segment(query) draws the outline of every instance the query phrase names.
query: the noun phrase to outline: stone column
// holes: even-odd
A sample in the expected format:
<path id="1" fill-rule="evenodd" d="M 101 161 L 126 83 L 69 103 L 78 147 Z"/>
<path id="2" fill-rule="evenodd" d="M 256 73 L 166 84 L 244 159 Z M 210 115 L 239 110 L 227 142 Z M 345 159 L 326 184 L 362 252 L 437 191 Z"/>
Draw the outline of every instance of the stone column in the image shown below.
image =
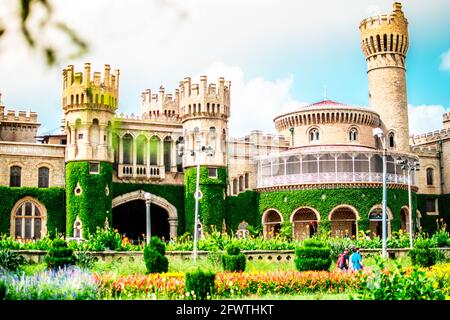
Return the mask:
<path id="1" fill-rule="evenodd" d="M 173 240 L 177 236 L 177 232 L 178 222 L 177 218 L 169 218 L 168 220 L 170 228 L 170 240 Z"/>
<path id="2" fill-rule="evenodd" d="M 176 143 L 176 139 L 173 139 L 171 145 L 171 172 L 175 172 L 177 171 L 176 160 L 177 156 Z"/>

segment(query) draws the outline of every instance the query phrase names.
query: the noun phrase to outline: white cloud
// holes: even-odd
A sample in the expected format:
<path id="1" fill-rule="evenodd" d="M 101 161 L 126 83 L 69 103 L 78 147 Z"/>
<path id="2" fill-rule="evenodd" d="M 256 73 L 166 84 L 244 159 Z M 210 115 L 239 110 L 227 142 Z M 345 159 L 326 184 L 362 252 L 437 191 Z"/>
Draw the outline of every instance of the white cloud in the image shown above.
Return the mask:
<path id="1" fill-rule="evenodd" d="M 409 121 L 410 133 L 415 135 L 429 132 L 437 130 L 443 129 L 442 118 L 443 113 L 450 112 L 450 108 L 446 108 L 441 105 L 422 105 L 416 106 L 408 105 L 409 113 Z"/>
<path id="2" fill-rule="evenodd" d="M 441 70 L 450 71 L 450 50 L 449 48 L 446 52 L 441 55 L 442 61 L 440 66 Z"/>
<path id="3" fill-rule="evenodd" d="M 222 76 L 227 80 L 231 80 L 231 115 L 229 123 L 230 135 L 233 137 L 240 137 L 249 134 L 251 130 L 262 130 L 266 133 L 276 133 L 273 121 L 274 117 L 280 114 L 291 110 L 306 103 L 297 102 L 293 99 L 290 93 L 292 90 L 294 80 L 292 74 L 287 76 L 273 81 L 258 77 L 250 79 L 245 79 L 243 70 L 239 67 L 235 66 L 228 66 L 220 62 L 217 62 L 213 64 L 202 73 L 208 76 L 208 82 L 216 82 L 218 77 Z M 193 83 L 198 83 L 200 74 L 193 77 Z"/>
<path id="4" fill-rule="evenodd" d="M 367 6 L 366 12 L 367 13 L 369 17 L 370 16 L 380 15 L 382 12 L 381 8 L 377 5 L 373 4 L 371 4 Z"/>

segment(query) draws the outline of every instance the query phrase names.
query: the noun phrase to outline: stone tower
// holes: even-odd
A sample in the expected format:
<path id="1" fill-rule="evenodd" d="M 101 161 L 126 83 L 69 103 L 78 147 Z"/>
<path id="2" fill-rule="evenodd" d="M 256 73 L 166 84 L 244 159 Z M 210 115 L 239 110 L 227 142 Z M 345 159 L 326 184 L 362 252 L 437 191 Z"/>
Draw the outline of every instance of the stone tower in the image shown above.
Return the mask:
<path id="1" fill-rule="evenodd" d="M 212 155 L 208 155 L 207 152 L 200 152 L 199 161 L 201 167 L 200 186 L 203 196 L 200 202 L 200 222 L 208 229 L 213 225 L 217 231 L 222 230 L 223 221 L 225 217 L 226 206 L 227 172 L 227 155 L 228 119 L 230 115 L 230 81 L 225 81 L 223 77 L 218 79 L 218 86 L 212 83 L 208 85 L 206 76 L 200 76 L 200 84 L 192 84 L 189 77 L 180 82 L 179 95 L 179 111 L 183 126 L 184 146 L 183 166 L 185 170 L 185 202 L 186 224 L 187 231 L 192 231 L 194 226 L 194 199 L 196 171 L 196 158 L 190 151 L 195 149 L 197 139 L 202 146 L 212 146 Z"/>
<path id="2" fill-rule="evenodd" d="M 74 72 L 74 67 L 70 64 L 63 72 L 63 97 L 62 102 L 64 114 L 64 127 L 67 134 L 66 165 L 66 203 L 67 209 L 66 230 L 68 237 L 73 234 L 75 220 L 81 223 L 83 236 L 93 232 L 97 226 L 104 226 L 106 218 L 111 221 L 112 207 L 112 171 L 113 153 L 111 148 L 112 144 L 112 124 L 114 115 L 118 105 L 119 69 L 111 76 L 110 65 L 105 65 L 103 80 L 100 72 L 94 72 L 92 79 L 90 63 L 85 63 L 84 72 Z"/>
<path id="3" fill-rule="evenodd" d="M 408 23 L 405 17 L 400 3 L 396 2 L 393 5 L 393 12 L 389 15 L 373 16 L 362 21 L 359 27 L 361 34 L 361 46 L 368 65 L 368 72 L 369 106 L 379 114 L 381 119 L 381 127 L 385 133 L 388 149 L 404 152 L 409 152 L 409 137 L 408 114 L 406 87 L 406 56 L 408 48 Z"/>

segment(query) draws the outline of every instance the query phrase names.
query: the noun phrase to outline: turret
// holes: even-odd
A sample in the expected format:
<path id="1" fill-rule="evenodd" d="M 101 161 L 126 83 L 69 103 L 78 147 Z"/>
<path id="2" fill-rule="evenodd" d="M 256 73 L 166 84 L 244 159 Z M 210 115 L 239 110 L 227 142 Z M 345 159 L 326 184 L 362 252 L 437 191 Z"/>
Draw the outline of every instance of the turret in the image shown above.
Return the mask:
<path id="1" fill-rule="evenodd" d="M 103 227 L 106 220 L 112 221 L 112 164 L 113 160 L 112 139 L 112 121 L 118 106 L 119 76 L 119 69 L 112 74 L 109 65 L 105 65 L 103 79 L 100 72 L 94 72 L 91 78 L 91 67 L 89 63 L 85 63 L 83 72 L 74 72 L 74 67 L 70 64 L 63 72 L 63 90 L 62 105 L 64 113 L 64 128 L 67 134 L 66 165 L 66 228 L 68 236 L 72 236 L 75 222 L 81 223 L 83 237 L 95 232 L 96 227 Z"/>
<path id="2" fill-rule="evenodd" d="M 361 34 L 361 46 L 368 65 L 368 72 L 369 106 L 375 110 L 380 116 L 387 143 L 389 149 L 401 152 L 410 152 L 409 137 L 408 114 L 406 87 L 406 65 L 405 61 L 408 48 L 408 23 L 405 17 L 400 3 L 396 2 L 393 5 L 393 12 L 389 15 L 373 16 L 362 21 L 359 27 Z"/>
<path id="3" fill-rule="evenodd" d="M 226 152 L 226 143 L 228 135 L 228 119 L 230 115 L 230 89 L 231 85 L 230 81 L 225 81 L 222 77 L 218 79 L 218 85 L 211 83 L 208 85 L 206 76 L 200 76 L 200 84 L 192 84 L 190 78 L 186 78 L 180 82 L 179 99 L 179 109 L 183 125 L 185 144 L 187 149 L 193 149 L 195 144 L 195 129 L 198 128 L 198 138 L 204 146 L 210 145 L 213 150 L 213 156 L 207 156 L 203 152 L 200 159 L 201 165 L 226 166 L 227 161 Z M 184 167 L 190 167 L 195 166 L 195 157 L 189 154 L 185 154 L 183 161 Z"/>
<path id="4" fill-rule="evenodd" d="M 141 104 L 142 116 L 143 119 L 156 118 L 160 118 L 164 119 L 167 118 L 178 117 L 179 113 L 179 91 L 180 90 L 176 89 L 174 95 L 170 94 L 166 94 L 165 90 L 163 86 L 161 86 L 157 94 L 152 94 L 150 89 L 145 90 L 141 95 L 142 100 Z"/>

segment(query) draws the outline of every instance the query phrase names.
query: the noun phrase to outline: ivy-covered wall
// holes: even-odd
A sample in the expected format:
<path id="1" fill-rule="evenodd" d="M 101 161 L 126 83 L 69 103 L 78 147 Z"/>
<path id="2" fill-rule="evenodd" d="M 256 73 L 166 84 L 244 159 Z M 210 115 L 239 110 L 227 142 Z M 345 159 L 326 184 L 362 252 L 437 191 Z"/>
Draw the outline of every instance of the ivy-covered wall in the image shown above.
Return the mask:
<path id="1" fill-rule="evenodd" d="M 307 206 L 315 209 L 319 212 L 321 219 L 321 227 L 328 229 L 330 225 L 327 217 L 334 207 L 344 204 L 352 206 L 357 210 L 360 217 L 358 224 L 358 230 L 369 230 L 369 224 L 368 215 L 371 208 L 375 205 L 381 204 L 382 200 L 382 188 L 353 188 L 351 189 L 325 189 L 267 192 L 259 194 L 258 209 L 260 218 L 266 210 L 272 208 L 277 209 L 283 216 L 284 221 L 289 221 L 290 217 L 294 210 L 302 206 Z M 387 196 L 388 194 L 387 204 L 393 215 L 393 219 L 391 222 L 391 231 L 399 230 L 400 226 L 400 213 L 401 207 L 408 205 L 408 194 L 407 190 L 388 189 Z M 413 213 L 415 213 L 416 203 L 416 194 L 412 193 Z M 415 222 L 415 214 L 413 216 Z"/>
<path id="2" fill-rule="evenodd" d="M 76 218 L 78 215 L 82 223 L 83 233 L 83 237 L 87 237 L 88 233 L 94 233 L 97 226 L 103 227 L 105 222 L 106 216 L 111 223 L 112 215 L 112 163 L 100 162 L 99 171 L 98 175 L 89 173 L 89 162 L 85 161 L 78 161 L 76 162 L 70 162 L 66 164 L 66 203 L 67 211 L 66 232 L 68 236 L 73 236 L 73 226 Z M 75 193 L 78 183 L 82 190 L 81 194 L 77 195 Z"/>
<path id="3" fill-rule="evenodd" d="M 217 230 L 221 231 L 226 214 L 226 199 L 227 177 L 227 172 L 226 168 L 217 168 L 217 178 L 212 178 L 208 177 L 208 171 L 206 166 L 200 166 L 200 189 L 204 196 L 199 201 L 199 220 L 202 224 L 205 231 L 210 230 L 212 225 Z M 186 231 L 192 233 L 194 230 L 195 202 L 194 195 L 196 187 L 196 167 L 186 169 L 184 174 L 185 180 L 185 213 Z"/>
<path id="4" fill-rule="evenodd" d="M 46 219 L 48 235 L 52 238 L 57 234 L 65 232 L 65 224 L 66 220 L 65 209 L 65 190 L 62 188 L 45 188 L 23 187 L 18 188 L 12 187 L 0 186 L 0 234 L 10 235 L 10 227 L 11 211 L 17 201 L 25 197 L 30 196 L 37 199 L 42 204 L 45 206 L 47 213 L 47 219 Z"/>
<path id="5" fill-rule="evenodd" d="M 239 224 L 244 220 L 248 223 L 254 227 L 261 226 L 261 219 L 258 213 L 258 193 L 254 191 L 248 190 L 241 193 L 236 196 L 227 196 L 227 202 L 226 223 L 228 232 L 235 233 L 237 230 Z"/>
<path id="6" fill-rule="evenodd" d="M 142 184 L 120 183 L 113 183 L 113 198 L 128 193 L 139 190 L 143 190 L 163 198 L 176 207 L 177 211 L 178 219 L 178 235 L 182 235 L 185 231 L 184 196 L 184 185 L 174 185 L 152 184 Z"/>
<path id="7" fill-rule="evenodd" d="M 418 208 L 421 213 L 421 224 L 423 232 L 432 233 L 437 230 L 437 224 L 436 220 L 442 218 L 447 225 L 447 230 L 450 230 L 449 222 L 450 210 L 450 194 L 445 195 L 431 194 L 417 194 L 418 204 Z M 428 215 L 426 208 L 426 199 L 438 199 L 438 205 L 439 215 Z"/>

